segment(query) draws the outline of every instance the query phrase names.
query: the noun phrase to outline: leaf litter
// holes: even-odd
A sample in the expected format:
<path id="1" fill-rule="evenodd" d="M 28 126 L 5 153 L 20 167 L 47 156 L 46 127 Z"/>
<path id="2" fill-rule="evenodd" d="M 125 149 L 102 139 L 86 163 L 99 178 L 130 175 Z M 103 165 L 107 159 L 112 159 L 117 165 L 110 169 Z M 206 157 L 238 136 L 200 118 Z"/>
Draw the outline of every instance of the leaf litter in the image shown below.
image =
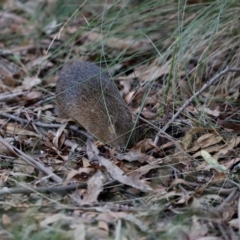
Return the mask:
<path id="1" fill-rule="evenodd" d="M 188 30 L 195 27 L 195 35 L 204 36 L 202 30 L 205 25 L 206 35 L 213 32 L 206 21 L 191 11 L 191 7 L 201 1 L 187 1 L 183 23 L 186 28 L 179 37 L 177 6 L 172 1 L 161 15 L 155 10 L 163 8 L 160 1 L 151 1 L 147 4 L 126 5 L 123 12 L 118 4 L 112 2 L 102 16 L 103 3 L 90 3 L 83 6 L 81 13 L 74 15 L 74 20 L 63 15 L 61 20 L 66 24 L 64 29 L 55 15 L 47 22 L 40 20 L 45 18 L 48 11 L 35 14 L 40 4 L 23 1 L 12 0 L 1 3 L 0 18 L 1 33 L 0 46 L 0 99 L 1 103 L 0 120 L 1 195 L 2 225 L 11 229 L 0 233 L 3 238 L 14 230 L 15 219 L 25 218 L 26 223 L 32 218 L 27 232 L 21 223 L 20 230 L 26 238 L 34 235 L 36 230 L 41 231 L 54 226 L 67 227 L 63 239 L 84 239 L 97 237 L 111 240 L 120 234 L 131 239 L 148 239 L 154 236 L 161 239 L 237 239 L 239 228 L 239 180 L 238 176 L 239 168 L 239 73 L 233 72 L 227 74 L 197 97 L 185 108 L 164 134 L 160 134 L 156 145 L 154 140 L 158 131 L 162 128 L 189 98 L 195 94 L 212 77 L 217 75 L 227 65 L 239 68 L 238 25 L 233 19 L 231 28 L 233 36 L 226 32 L 223 19 L 232 11 L 231 6 L 225 11 L 218 29 L 211 45 L 201 37 L 188 36 Z M 86 135 L 70 121 L 64 122 L 59 118 L 55 99 L 56 71 L 71 60 L 101 62 L 102 67 L 110 72 L 135 119 L 148 135 L 142 139 L 131 149 L 122 153 L 97 141 L 86 140 Z M 9 190 L 20 190 L 24 187 L 33 190 L 28 194 L 18 191 L 16 196 Z M 55 1 L 47 1 L 50 12 L 58 9 Z M 181 46 L 180 38 L 190 40 L 186 46 Z M 115 31 L 107 24 L 117 22 Z M 54 192 L 52 187 L 58 187 L 63 191 Z M 198 27 L 193 25 L 196 18 L 199 22 Z M 201 0 L 204 10 L 208 4 Z M 143 10 L 141 19 L 139 13 L 142 5 Z M 27 214 L 23 215 L 23 210 L 27 209 Z M 101 59 L 104 50 L 105 60 Z M 112 14 L 117 17 L 113 22 Z M 54 38 L 57 33 L 59 38 Z"/>

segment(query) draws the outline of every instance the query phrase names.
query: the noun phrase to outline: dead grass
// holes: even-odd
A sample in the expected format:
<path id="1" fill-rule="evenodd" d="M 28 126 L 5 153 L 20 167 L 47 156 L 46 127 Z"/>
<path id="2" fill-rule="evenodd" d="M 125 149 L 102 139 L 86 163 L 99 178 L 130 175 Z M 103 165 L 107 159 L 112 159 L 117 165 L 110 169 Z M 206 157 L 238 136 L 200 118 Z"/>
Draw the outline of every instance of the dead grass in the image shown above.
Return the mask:
<path id="1" fill-rule="evenodd" d="M 0 146 L 0 195 L 1 206 L 0 233 L 1 239 L 183 239 L 239 239 L 239 175 L 239 105 L 239 72 L 227 73 L 191 102 L 158 140 L 156 147 L 153 142 L 158 131 L 165 126 L 182 105 L 211 79 L 227 67 L 239 68 L 239 4 L 237 0 L 197 1 L 193 4 L 182 1 L 92 1 L 82 1 L 82 6 L 76 1 L 4 1 L 0 5 L 0 25 L 1 29 L 0 46 L 0 99 L 1 103 L 0 120 L 1 127 Z M 134 148 L 124 153 L 119 153 L 97 142 L 93 143 L 88 142 L 74 124 L 63 124 L 57 116 L 55 98 L 56 73 L 65 63 L 76 60 L 96 62 L 106 69 L 115 81 L 132 113 L 150 122 L 147 126 L 155 125 L 148 138 L 138 142 Z"/>

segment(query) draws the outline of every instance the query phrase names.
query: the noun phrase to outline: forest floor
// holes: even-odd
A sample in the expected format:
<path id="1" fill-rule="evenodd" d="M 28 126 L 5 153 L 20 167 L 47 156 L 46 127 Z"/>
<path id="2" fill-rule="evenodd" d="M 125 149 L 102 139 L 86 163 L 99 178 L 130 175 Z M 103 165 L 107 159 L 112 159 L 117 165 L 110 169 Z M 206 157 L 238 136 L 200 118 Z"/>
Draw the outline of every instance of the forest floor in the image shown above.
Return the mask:
<path id="1" fill-rule="evenodd" d="M 0 4 L 0 131 L 0 213 L 0 239 L 113 239 L 117 240 L 130 239 L 148 240 L 157 239 L 199 240 L 240 239 L 240 180 L 239 176 L 240 154 L 240 21 L 239 15 L 240 5 L 239 0 L 194 0 L 190 1 L 168 0 L 130 1 L 126 0 L 88 1 L 41 0 L 37 1 L 3 0 Z M 87 140 L 82 129 L 72 121 L 66 122 L 59 118 L 55 98 L 55 90 L 58 70 L 71 61 L 90 61 L 102 66 L 115 82 L 132 115 L 137 127 L 141 126 L 150 131 L 130 149 L 121 152 L 99 142 Z"/>

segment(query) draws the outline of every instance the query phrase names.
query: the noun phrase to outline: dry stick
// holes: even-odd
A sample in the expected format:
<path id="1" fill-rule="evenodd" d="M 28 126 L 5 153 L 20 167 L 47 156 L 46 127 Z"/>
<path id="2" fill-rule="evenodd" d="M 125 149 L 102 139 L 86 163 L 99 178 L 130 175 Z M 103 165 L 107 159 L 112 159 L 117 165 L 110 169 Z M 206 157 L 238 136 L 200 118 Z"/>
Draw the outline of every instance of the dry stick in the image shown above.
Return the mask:
<path id="1" fill-rule="evenodd" d="M 24 119 L 21 118 L 14 115 L 2 112 L 0 112 L 0 116 L 1 116 L 12 119 L 21 123 L 22 124 L 29 124 L 31 121 Z M 34 124 L 39 127 L 48 128 L 58 128 L 62 125 L 60 124 L 46 124 L 38 121 L 36 122 L 33 121 Z"/>
<path id="2" fill-rule="evenodd" d="M 24 119 L 21 118 L 14 115 L 2 112 L 0 112 L 0 116 L 1 116 L 12 119 L 16 121 L 21 123 L 22 124 L 29 124 L 31 121 Z M 57 128 L 61 127 L 62 124 L 46 124 L 39 121 L 36 122 L 32 120 L 32 121 L 36 126 L 44 128 Z M 70 124 L 69 128 L 74 131 L 83 135 L 86 137 L 92 138 L 91 137 L 91 136 L 85 132 L 81 130 L 78 130 L 75 126 L 71 126 Z"/>
<path id="3" fill-rule="evenodd" d="M 0 190 L 0 196 L 8 194 L 21 194 L 40 193 L 50 193 L 54 192 L 59 193 L 63 193 L 78 189 L 84 189 L 88 186 L 87 185 L 86 183 L 79 183 L 81 184 L 77 184 L 62 186 L 46 187 L 28 188 L 16 188 L 12 189 L 6 188 L 6 187 Z"/>
<path id="4" fill-rule="evenodd" d="M 232 202 L 234 202 L 232 201 L 237 199 L 235 198 L 239 198 L 239 192 L 236 187 L 228 196 L 228 197 L 224 199 L 224 201 L 215 209 L 218 211 L 222 210 L 226 207 Z"/>
<path id="5" fill-rule="evenodd" d="M 61 178 L 52 172 L 49 168 L 45 167 L 44 166 L 43 164 L 35 160 L 31 157 L 24 153 L 20 150 L 13 146 L 7 142 L 0 136 L 0 143 L 3 145 L 20 158 L 27 163 L 34 167 L 38 169 L 46 175 L 48 176 L 54 181 L 58 183 L 62 183 L 63 182 L 62 178 Z"/>
<path id="6" fill-rule="evenodd" d="M 234 68 L 226 67 L 225 69 L 204 84 L 202 88 L 186 101 L 182 106 L 166 125 L 158 132 L 156 138 L 155 136 L 154 144 L 157 145 L 157 142 L 158 144 L 160 134 L 165 134 L 165 132 L 176 119 L 187 106 L 198 96 L 210 86 L 216 82 L 220 77 L 228 73 L 229 72 L 240 72 L 240 68 Z"/>
<path id="7" fill-rule="evenodd" d="M 1 94 L 0 97 L 0 102 L 4 102 L 9 101 L 17 97 L 25 94 L 27 92 L 19 92 L 21 93 L 6 94 Z"/>

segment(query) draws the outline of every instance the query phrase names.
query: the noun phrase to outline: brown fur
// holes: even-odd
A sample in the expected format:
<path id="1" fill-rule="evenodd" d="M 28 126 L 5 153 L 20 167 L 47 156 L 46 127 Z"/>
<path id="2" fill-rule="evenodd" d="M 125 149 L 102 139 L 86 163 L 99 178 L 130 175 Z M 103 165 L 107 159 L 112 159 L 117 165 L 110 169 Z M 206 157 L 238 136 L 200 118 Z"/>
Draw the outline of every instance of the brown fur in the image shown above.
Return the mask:
<path id="1" fill-rule="evenodd" d="M 103 142 L 115 147 L 124 147 L 128 141 L 132 127 L 132 121 L 131 116 L 128 112 L 125 104 L 114 82 L 110 80 L 107 74 L 102 71 L 99 67 L 92 63 L 88 62 L 74 62 L 76 63 L 71 63 L 65 66 L 59 74 L 56 88 L 57 98 L 57 103 L 62 114 L 72 119 L 81 125 L 91 134 Z"/>

